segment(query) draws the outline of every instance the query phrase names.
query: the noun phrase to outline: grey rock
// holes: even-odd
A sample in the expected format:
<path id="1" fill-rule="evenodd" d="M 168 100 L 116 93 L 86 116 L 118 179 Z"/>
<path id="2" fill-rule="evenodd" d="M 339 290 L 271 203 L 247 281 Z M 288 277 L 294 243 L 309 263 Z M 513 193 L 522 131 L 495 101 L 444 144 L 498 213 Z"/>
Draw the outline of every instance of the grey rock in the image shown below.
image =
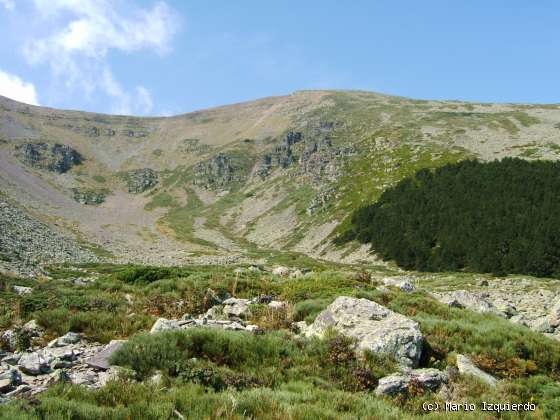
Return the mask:
<path id="1" fill-rule="evenodd" d="M 271 309 L 275 310 L 279 310 L 286 309 L 288 305 L 287 306 L 287 302 L 281 301 L 272 301 L 268 303 L 268 307 Z"/>
<path id="2" fill-rule="evenodd" d="M 417 366 L 421 354 L 423 338 L 418 323 L 369 300 L 341 296 L 318 315 L 313 324 L 308 327 L 305 332 L 305 336 L 323 336 L 328 329 L 333 328 L 339 333 L 356 339 L 358 349 L 370 351 L 374 353 L 387 353 L 393 355 L 398 361 L 406 366 Z"/>
<path id="3" fill-rule="evenodd" d="M 375 391 L 377 395 L 394 395 L 400 393 L 407 393 L 409 386 L 414 386 L 419 387 L 425 390 L 435 391 L 440 388 L 441 385 L 447 383 L 449 379 L 448 374 L 445 372 L 430 368 L 424 368 L 426 369 L 405 370 L 401 373 L 396 373 L 380 379 L 377 387 Z"/>
<path id="4" fill-rule="evenodd" d="M 154 324 L 151 329 L 149 333 L 155 333 L 167 330 L 179 329 L 181 327 L 180 326 L 177 321 L 173 320 L 169 320 L 164 318 L 159 318 Z"/>
<path id="5" fill-rule="evenodd" d="M 465 375 L 470 375 L 475 377 L 493 387 L 497 385 L 498 380 L 496 378 L 480 369 L 467 357 L 463 355 L 458 354 L 456 358 L 457 362 L 457 367 L 460 374 Z"/>
<path id="6" fill-rule="evenodd" d="M 21 357 L 18 362 L 18 366 L 21 371 L 27 374 L 32 375 L 39 375 L 47 373 L 51 370 L 48 362 L 45 358 L 42 352 L 38 351 L 39 352 L 28 353 L 24 353 Z"/>
<path id="7" fill-rule="evenodd" d="M 537 332 L 544 333 L 552 333 L 554 332 L 554 328 L 550 323 L 549 317 L 545 316 L 543 316 L 527 322 L 528 327 Z"/>
<path id="8" fill-rule="evenodd" d="M 33 288 L 29 287 L 15 285 L 14 284 L 13 289 L 18 295 L 25 295 L 30 294 L 33 292 Z"/>
<path id="9" fill-rule="evenodd" d="M 5 347 L 11 351 L 15 351 L 17 346 L 17 335 L 15 331 L 11 329 L 9 329 L 4 331 L 0 337 L 0 341 L 5 345 Z"/>
<path id="10" fill-rule="evenodd" d="M 36 337 L 42 335 L 43 331 L 43 330 L 38 324 L 36 320 L 30 320 L 30 321 L 24 324 L 23 326 L 23 330 L 24 330 L 30 334 L 31 336 Z"/>
<path id="11" fill-rule="evenodd" d="M 103 350 L 97 353 L 93 356 L 87 360 L 87 365 L 95 369 L 104 370 L 109 369 L 111 365 L 110 360 L 111 356 L 122 347 L 126 340 L 113 340 L 103 348 Z"/>
<path id="12" fill-rule="evenodd" d="M 223 301 L 223 314 L 229 317 L 237 317 L 242 318 L 248 316 L 250 313 L 249 305 L 250 301 L 247 299 L 242 299 L 230 298 Z"/>
<path id="13" fill-rule="evenodd" d="M 410 380 L 407 376 L 399 373 L 397 373 L 381 378 L 379 381 L 375 391 L 376 395 L 395 395 L 406 391 Z"/>

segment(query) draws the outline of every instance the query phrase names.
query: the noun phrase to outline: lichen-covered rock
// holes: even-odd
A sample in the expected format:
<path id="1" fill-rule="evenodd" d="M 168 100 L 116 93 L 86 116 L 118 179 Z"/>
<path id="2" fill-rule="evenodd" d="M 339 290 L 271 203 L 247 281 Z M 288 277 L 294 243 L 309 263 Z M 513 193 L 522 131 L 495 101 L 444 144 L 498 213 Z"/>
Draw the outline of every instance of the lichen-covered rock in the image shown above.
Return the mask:
<path id="1" fill-rule="evenodd" d="M 406 366 L 417 366 L 421 354 L 423 338 L 419 328 L 418 323 L 402 315 L 396 313 L 370 300 L 341 296 L 318 315 L 313 324 L 308 327 L 305 332 L 305 336 L 322 336 L 331 328 L 344 335 L 356 339 L 358 349 L 370 351 L 374 353 L 384 353 L 392 355 L 401 363 Z"/>
<path id="2" fill-rule="evenodd" d="M 493 387 L 497 385 L 498 380 L 491 375 L 483 371 L 479 368 L 467 357 L 463 355 L 458 354 L 456 358 L 457 366 L 460 374 L 473 376 Z"/>
<path id="3" fill-rule="evenodd" d="M 129 193 L 138 194 L 143 192 L 157 185 L 159 181 L 158 175 L 153 169 L 149 168 L 143 168 L 130 171 L 125 174 L 125 178 L 127 183 L 128 191 Z"/>
<path id="4" fill-rule="evenodd" d="M 80 189 L 72 188 L 73 199 L 78 202 L 85 205 L 98 205 L 102 204 L 105 200 L 106 196 L 106 191 L 104 190 Z"/>
<path id="5" fill-rule="evenodd" d="M 447 373 L 433 368 L 411 370 L 407 369 L 400 373 L 397 373 L 381 378 L 375 391 L 379 395 L 394 395 L 400 393 L 407 393 L 410 387 L 416 387 L 425 390 L 435 391 L 443 384 L 448 382 L 449 378 Z"/>
<path id="6" fill-rule="evenodd" d="M 78 152 L 67 145 L 58 144 L 36 143 L 27 143 L 16 146 L 16 153 L 22 162 L 27 165 L 40 169 L 43 169 L 59 173 L 67 172 L 70 168 L 83 162 L 83 157 Z"/>

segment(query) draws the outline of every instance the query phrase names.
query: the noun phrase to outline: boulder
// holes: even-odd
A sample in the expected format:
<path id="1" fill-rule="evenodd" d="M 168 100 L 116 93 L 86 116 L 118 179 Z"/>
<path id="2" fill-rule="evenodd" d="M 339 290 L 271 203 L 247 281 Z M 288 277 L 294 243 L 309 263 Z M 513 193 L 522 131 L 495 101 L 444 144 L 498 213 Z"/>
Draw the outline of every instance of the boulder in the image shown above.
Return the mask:
<path id="1" fill-rule="evenodd" d="M 458 354 L 456 358 L 457 364 L 458 369 L 460 374 L 465 375 L 471 375 L 475 377 L 493 387 L 497 385 L 498 380 L 496 378 L 480 369 L 467 357 L 463 355 Z"/>
<path id="2" fill-rule="evenodd" d="M 414 369 L 416 370 L 407 369 L 400 373 L 396 373 L 380 379 L 377 387 L 375 391 L 377 395 L 394 395 L 400 393 L 408 393 L 409 387 L 413 386 L 418 387 L 424 390 L 436 391 L 443 384 L 448 382 L 449 378 L 447 373 L 433 368 L 426 368 L 424 369 Z"/>
<path id="3" fill-rule="evenodd" d="M 38 351 L 39 352 L 27 353 L 23 353 L 18 362 L 18 366 L 20 370 L 24 373 L 35 376 L 50 372 L 50 366 L 47 360 L 44 356 L 42 352 Z"/>
<path id="4" fill-rule="evenodd" d="M 24 324 L 22 328 L 32 336 L 34 337 L 39 336 L 43 333 L 43 329 L 39 326 L 36 320 L 30 320 L 30 321 Z"/>
<path id="5" fill-rule="evenodd" d="M 250 313 L 249 305 L 250 301 L 247 299 L 230 298 L 223 301 L 223 314 L 229 317 L 238 317 L 240 318 L 248 316 Z"/>
<path id="6" fill-rule="evenodd" d="M 303 276 L 303 272 L 301 270 L 297 269 L 290 273 L 289 277 L 292 278 L 299 278 Z"/>
<path id="7" fill-rule="evenodd" d="M 22 383 L 22 377 L 20 372 L 16 369 L 11 369 L 8 371 L 0 374 L 0 393 L 6 393 L 10 391 Z"/>
<path id="8" fill-rule="evenodd" d="M 8 329 L 3 332 L 0 336 L 0 340 L 9 351 L 15 351 L 17 347 L 17 335 L 15 331 L 10 329 Z"/>
<path id="9" fill-rule="evenodd" d="M 80 342 L 82 335 L 78 333 L 72 332 L 68 332 L 68 333 L 49 342 L 48 347 L 62 347 Z"/>
<path id="10" fill-rule="evenodd" d="M 113 354 L 120 349 L 122 345 L 127 341 L 125 340 L 113 340 L 104 347 L 102 351 L 99 352 L 87 360 L 87 365 L 95 369 L 106 370 L 110 368 L 110 359 Z"/>
<path id="11" fill-rule="evenodd" d="M 156 333 L 162 331 L 175 329 L 179 329 L 181 327 L 180 326 L 176 320 L 170 320 L 163 318 L 159 318 L 154 324 L 151 329 L 149 333 Z"/>
<path id="12" fill-rule="evenodd" d="M 374 353 L 385 353 L 393 355 L 401 364 L 413 367 L 417 365 L 421 355 L 423 337 L 416 322 L 402 315 L 396 313 L 370 300 L 340 296 L 315 318 L 315 322 L 305 330 L 305 336 L 322 336 L 331 328 L 343 335 L 356 339 L 358 349 L 370 351 Z"/>
<path id="13" fill-rule="evenodd" d="M 19 295 L 23 295 L 30 294 L 33 292 L 33 288 L 29 287 L 14 285 L 13 288 L 14 292 Z"/>

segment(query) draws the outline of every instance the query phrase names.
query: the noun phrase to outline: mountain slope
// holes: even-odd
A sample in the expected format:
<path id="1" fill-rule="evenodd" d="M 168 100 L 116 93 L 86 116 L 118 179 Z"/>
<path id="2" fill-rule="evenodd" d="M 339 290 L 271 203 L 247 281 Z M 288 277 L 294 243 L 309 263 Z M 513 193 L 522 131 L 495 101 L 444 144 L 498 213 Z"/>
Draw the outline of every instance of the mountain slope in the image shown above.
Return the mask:
<path id="1" fill-rule="evenodd" d="M 340 249 L 330 242 L 352 211 L 377 199 L 383 190 L 423 167 L 435 167 L 469 157 L 490 160 L 506 156 L 556 159 L 560 151 L 560 106 L 552 105 L 481 104 L 450 101 L 422 101 L 358 91 L 304 91 L 281 97 L 274 97 L 166 118 L 145 118 L 113 116 L 29 106 L 0 97 L 0 190 L 46 223 L 59 225 L 78 238 L 108 250 L 117 260 L 159 264 L 225 261 L 234 259 L 261 260 L 284 252 L 299 253 L 340 262 L 376 262 L 365 246 L 352 244 Z"/>

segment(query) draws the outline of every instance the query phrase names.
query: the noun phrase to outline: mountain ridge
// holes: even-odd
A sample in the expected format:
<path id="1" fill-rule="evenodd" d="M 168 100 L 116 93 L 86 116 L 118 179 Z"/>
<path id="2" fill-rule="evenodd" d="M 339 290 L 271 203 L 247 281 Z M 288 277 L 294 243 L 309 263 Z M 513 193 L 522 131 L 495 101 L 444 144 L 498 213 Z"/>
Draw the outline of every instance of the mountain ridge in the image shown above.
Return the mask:
<path id="1" fill-rule="evenodd" d="M 212 262 L 233 259 L 262 261 L 277 253 L 356 264 L 380 264 L 379 260 L 363 245 L 334 246 L 331 239 L 347 225 L 351 212 L 376 200 L 385 189 L 421 168 L 433 168 L 467 158 L 490 160 L 512 155 L 528 159 L 557 159 L 560 155 L 560 105 L 497 104 L 419 100 L 362 91 L 334 91 L 314 90 L 264 98 L 168 117 L 136 117 L 51 109 L 22 104 L 3 97 L 0 102 L 0 190 L 47 223 L 58 223 L 74 235 L 113 254 L 119 261 L 178 265 L 194 261 Z M 70 166 L 65 163 L 75 151 L 84 160 Z M 65 168 L 60 173 L 47 168 Z"/>

